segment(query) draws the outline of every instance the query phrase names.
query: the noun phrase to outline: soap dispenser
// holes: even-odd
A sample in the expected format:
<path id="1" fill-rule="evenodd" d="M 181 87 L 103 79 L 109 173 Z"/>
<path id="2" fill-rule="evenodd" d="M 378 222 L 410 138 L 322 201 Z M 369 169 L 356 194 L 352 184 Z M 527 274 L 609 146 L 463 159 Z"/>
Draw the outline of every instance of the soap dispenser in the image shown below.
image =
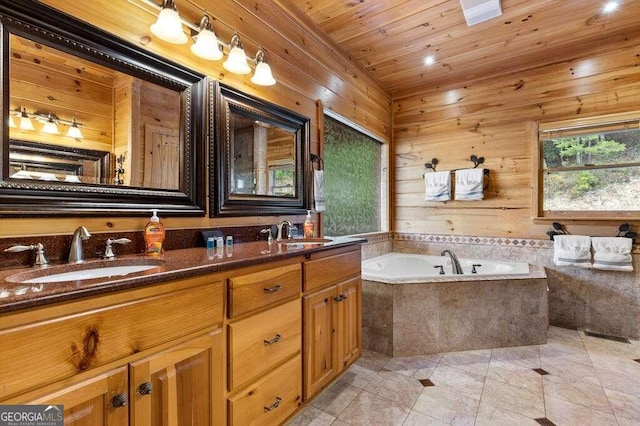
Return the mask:
<path id="1" fill-rule="evenodd" d="M 315 229 L 315 223 L 312 217 L 311 216 L 311 210 L 307 210 L 307 215 L 304 222 L 303 227 L 303 238 L 312 238 L 314 237 Z"/>
<path id="2" fill-rule="evenodd" d="M 157 255 L 162 253 L 162 248 L 165 237 L 165 229 L 157 214 L 158 210 L 154 209 L 151 217 L 144 229 L 145 248 L 146 254 L 153 255 Z"/>

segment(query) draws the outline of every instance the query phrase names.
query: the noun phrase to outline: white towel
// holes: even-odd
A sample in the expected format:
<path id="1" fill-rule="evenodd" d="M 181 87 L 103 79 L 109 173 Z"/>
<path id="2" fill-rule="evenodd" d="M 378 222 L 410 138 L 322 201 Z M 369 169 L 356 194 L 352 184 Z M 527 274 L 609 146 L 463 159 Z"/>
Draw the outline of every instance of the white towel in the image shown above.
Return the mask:
<path id="1" fill-rule="evenodd" d="M 314 170 L 314 196 L 315 212 L 322 212 L 326 210 L 324 182 L 323 170 Z"/>
<path id="2" fill-rule="evenodd" d="M 573 266 L 587 269 L 591 267 L 591 237 L 587 236 L 573 235 L 556 235 L 553 237 L 554 241 L 554 261 L 557 266 Z"/>
<path id="3" fill-rule="evenodd" d="M 463 169 L 455 171 L 455 200 L 482 200 L 484 195 L 483 192 L 484 169 L 478 168 L 474 168 L 470 169 Z"/>
<path id="4" fill-rule="evenodd" d="M 425 201 L 447 201 L 451 199 L 451 175 L 449 171 L 440 171 L 442 172 L 425 173 L 424 177 L 425 189 Z"/>
<path id="5" fill-rule="evenodd" d="M 592 237 L 592 244 L 594 251 L 594 257 L 593 268 L 605 270 L 618 271 L 633 271 L 632 257 L 631 254 L 633 239 L 624 237 Z"/>

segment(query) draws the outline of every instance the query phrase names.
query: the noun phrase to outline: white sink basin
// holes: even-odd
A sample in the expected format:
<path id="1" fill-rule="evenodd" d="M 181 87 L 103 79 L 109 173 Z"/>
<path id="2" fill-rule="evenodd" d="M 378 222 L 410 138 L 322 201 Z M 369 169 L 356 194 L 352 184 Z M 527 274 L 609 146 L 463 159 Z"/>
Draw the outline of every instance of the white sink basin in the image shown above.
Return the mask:
<path id="1" fill-rule="evenodd" d="M 158 263 L 152 264 L 143 264 L 116 266 L 98 267 L 47 275 L 42 276 L 19 281 L 24 284 L 43 283 L 84 280 L 101 278 L 118 276 L 122 276 L 159 267 Z"/>

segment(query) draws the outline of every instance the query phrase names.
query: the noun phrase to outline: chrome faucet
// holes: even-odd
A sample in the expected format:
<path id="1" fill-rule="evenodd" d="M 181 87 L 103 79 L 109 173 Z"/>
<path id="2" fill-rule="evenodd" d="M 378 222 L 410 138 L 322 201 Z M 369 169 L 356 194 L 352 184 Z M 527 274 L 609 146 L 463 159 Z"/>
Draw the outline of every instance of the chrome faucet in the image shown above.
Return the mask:
<path id="1" fill-rule="evenodd" d="M 31 250 L 35 252 L 35 257 L 34 261 L 33 266 L 40 267 L 45 267 L 49 265 L 49 263 L 46 259 L 44 255 L 44 246 L 40 243 L 33 245 L 15 245 L 11 247 L 4 250 L 4 252 L 20 252 L 24 251 Z"/>
<path id="2" fill-rule="evenodd" d="M 84 262 L 83 254 L 82 241 L 87 239 L 92 236 L 84 226 L 79 226 L 74 232 L 69 254 L 69 263 L 80 263 Z"/>
<path id="3" fill-rule="evenodd" d="M 105 259 L 113 259 L 116 257 L 112 246 L 114 244 L 126 244 L 131 243 L 130 239 L 126 238 L 112 239 L 110 238 L 106 240 L 106 244 L 105 251 L 103 255 L 104 260 Z"/>
<path id="4" fill-rule="evenodd" d="M 459 261 L 457 257 L 454 253 L 447 249 L 441 252 L 441 256 L 445 256 L 443 255 L 447 254 L 450 256 L 452 264 L 453 273 L 456 274 L 464 274 L 463 270 Z"/>
<path id="5" fill-rule="evenodd" d="M 290 222 L 286 220 L 282 220 L 277 226 L 277 235 L 276 240 L 279 241 L 283 240 L 283 225 L 287 225 L 287 239 L 291 239 L 292 237 L 292 231 L 294 227 L 294 225 Z"/>

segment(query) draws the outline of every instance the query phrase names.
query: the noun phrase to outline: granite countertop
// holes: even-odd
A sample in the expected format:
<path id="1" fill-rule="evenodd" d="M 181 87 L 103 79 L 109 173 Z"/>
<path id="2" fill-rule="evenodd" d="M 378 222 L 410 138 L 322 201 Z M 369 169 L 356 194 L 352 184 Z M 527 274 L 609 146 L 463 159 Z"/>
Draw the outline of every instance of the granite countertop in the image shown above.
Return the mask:
<path id="1" fill-rule="evenodd" d="M 271 243 L 263 241 L 236 243 L 231 248 L 225 247 L 223 251 L 209 250 L 203 247 L 171 250 L 157 256 L 137 255 L 123 256 L 113 260 L 90 260 L 78 266 L 74 264 L 51 265 L 46 268 L 21 268 L 0 270 L 0 314 L 85 297 L 108 293 L 205 274 L 282 259 L 298 256 L 327 249 L 347 246 L 364 242 L 363 239 L 343 237 L 329 237 L 333 241 L 316 244 L 282 244 L 275 241 Z M 121 276 L 35 284 L 28 284 L 20 282 L 25 279 L 77 270 L 78 268 L 118 266 L 146 264 L 157 262 L 159 266 L 140 272 L 136 272 Z"/>

